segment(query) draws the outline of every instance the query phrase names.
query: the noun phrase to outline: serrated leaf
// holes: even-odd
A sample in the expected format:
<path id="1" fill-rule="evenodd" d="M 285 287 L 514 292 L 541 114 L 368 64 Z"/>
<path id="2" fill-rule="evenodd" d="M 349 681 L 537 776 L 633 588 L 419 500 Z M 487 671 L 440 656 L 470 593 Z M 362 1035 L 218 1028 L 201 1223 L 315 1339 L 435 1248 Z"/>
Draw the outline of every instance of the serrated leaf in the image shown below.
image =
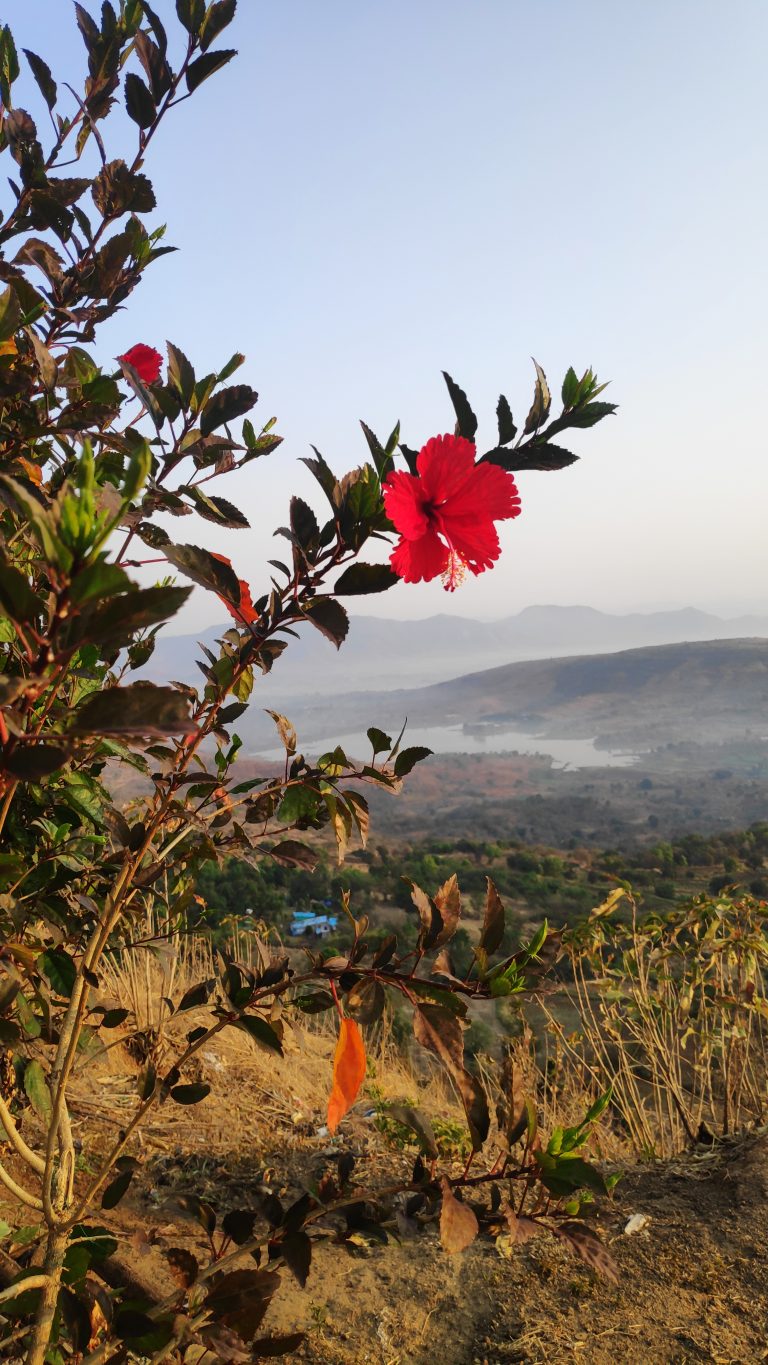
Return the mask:
<path id="1" fill-rule="evenodd" d="M 297 866 L 306 868 L 311 871 L 317 866 L 318 854 L 308 846 L 296 840 L 285 840 L 273 846 L 269 851 L 270 856 L 280 863 L 290 866 Z"/>
<path id="2" fill-rule="evenodd" d="M 561 391 L 561 400 L 565 409 L 572 407 L 578 399 L 580 385 L 579 380 L 573 368 L 569 367 L 564 378 Z"/>
<path id="3" fill-rule="evenodd" d="M 447 372 L 442 371 L 456 415 L 456 433 L 474 443 L 478 422 L 464 391 L 452 378 Z"/>
<path id="4" fill-rule="evenodd" d="M 66 763 L 68 756 L 67 750 L 56 745 L 45 743 L 27 744 L 18 744 L 11 753 L 4 755 L 0 761 L 2 767 L 13 776 L 21 780 L 34 782 L 55 772 Z"/>
<path id="5" fill-rule="evenodd" d="M 425 746 L 412 746 L 402 751 L 397 755 L 394 766 L 395 775 L 399 778 L 409 774 L 415 765 L 432 755 L 433 751 Z"/>
<path id="6" fill-rule="evenodd" d="M 193 728 L 188 697 L 174 688 L 157 686 L 147 683 L 135 683 L 128 686 L 110 688 L 91 694 L 74 713 L 69 729 L 72 734 L 120 734 L 163 735 L 178 732 L 187 733 Z"/>
<path id="7" fill-rule="evenodd" d="M 618 1266 L 612 1255 L 600 1241 L 594 1231 L 585 1224 L 575 1221 L 567 1221 L 555 1226 L 555 1233 L 568 1243 L 577 1254 L 603 1278 L 617 1285 L 619 1279 Z"/>
<path id="8" fill-rule="evenodd" d="M 360 595 L 383 592 L 394 586 L 400 581 L 398 575 L 387 565 L 374 565 L 361 562 L 357 562 L 346 569 L 335 583 L 333 591 L 336 596 Z"/>
<path id="9" fill-rule="evenodd" d="M 502 394 L 499 398 L 497 406 L 497 417 L 499 445 L 504 446 L 513 441 L 517 433 L 509 403 L 506 397 Z"/>
<path id="10" fill-rule="evenodd" d="M 164 555 L 177 569 L 195 582 L 215 592 L 234 605 L 238 605 L 241 597 L 241 587 L 237 576 L 229 563 L 217 557 L 203 548 L 189 544 L 169 545 L 164 547 Z"/>
<path id="11" fill-rule="evenodd" d="M 195 388 L 195 372 L 190 362 L 184 353 L 169 340 L 167 344 L 168 364 L 168 381 L 175 390 L 183 402 L 185 409 L 189 407 Z"/>
<path id="12" fill-rule="evenodd" d="M 200 32 L 200 43 L 201 51 L 206 52 L 216 38 L 232 21 L 236 13 L 237 0 L 214 0 L 214 3 L 209 6 Z"/>
<path id="13" fill-rule="evenodd" d="M 481 461 L 493 463 L 510 472 L 537 470 L 549 472 L 565 468 L 578 461 L 579 457 L 566 449 L 546 441 L 542 441 L 511 450 L 495 448 L 483 454 Z"/>
<path id="14" fill-rule="evenodd" d="M 349 619 L 345 610 L 332 596 L 319 596 L 309 601 L 304 608 L 304 615 L 321 633 L 339 649 L 349 631 Z"/>
<path id="15" fill-rule="evenodd" d="M 205 405 L 200 416 L 200 431 L 203 436 L 210 435 L 217 427 L 226 424 L 251 411 L 258 401 L 258 393 L 247 385 L 232 385 L 215 392 Z"/>
<path id="16" fill-rule="evenodd" d="M 505 914 L 504 907 L 496 887 L 491 878 L 486 877 L 487 887 L 484 917 L 479 946 L 489 955 L 497 951 L 503 939 L 505 928 Z"/>
<path id="17" fill-rule="evenodd" d="M 206 79 L 225 66 L 237 54 L 237 50 L 221 50 L 214 52 L 205 52 L 193 62 L 187 69 L 186 78 L 187 89 L 191 93 L 201 85 Z"/>
<path id="18" fill-rule="evenodd" d="M 155 102 L 149 88 L 138 74 L 134 72 L 129 72 L 125 79 L 124 89 L 126 110 L 130 118 L 142 129 L 150 127 L 154 122 L 157 115 L 157 110 Z"/>
<path id="19" fill-rule="evenodd" d="M 56 83 L 46 62 L 36 54 L 28 49 L 23 49 L 34 78 L 49 109 L 52 110 L 55 106 L 57 99 L 57 88 Z"/>
<path id="20" fill-rule="evenodd" d="M 551 406 L 551 395 L 545 374 L 538 362 L 534 358 L 533 362 L 536 370 L 536 381 L 533 402 L 524 427 L 524 434 L 528 435 L 537 430 L 546 422 Z"/>

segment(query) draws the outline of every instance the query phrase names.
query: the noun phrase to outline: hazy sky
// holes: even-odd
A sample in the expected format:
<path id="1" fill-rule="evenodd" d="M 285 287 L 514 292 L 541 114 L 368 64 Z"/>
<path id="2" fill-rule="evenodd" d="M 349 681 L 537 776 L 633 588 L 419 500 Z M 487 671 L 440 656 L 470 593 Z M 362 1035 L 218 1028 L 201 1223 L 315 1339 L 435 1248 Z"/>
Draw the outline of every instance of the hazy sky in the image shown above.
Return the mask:
<path id="1" fill-rule="evenodd" d="M 766 442 L 763 413 L 766 361 L 766 54 L 768 10 L 765 0 L 623 0 L 240 0 L 238 18 L 217 45 L 239 47 L 240 57 L 175 111 L 156 138 L 147 164 L 170 240 L 182 250 L 154 266 L 125 312 L 101 334 L 105 357 L 141 340 L 159 347 L 170 336 L 204 373 L 240 349 L 249 357 L 239 376 L 262 394 L 256 417 L 277 414 L 285 442 L 278 454 L 219 486 L 251 516 L 252 532 L 222 532 L 190 518 L 172 527 L 179 536 L 227 553 L 257 588 L 291 492 L 320 499 L 298 459 L 314 441 L 339 473 L 366 457 L 358 417 L 385 435 L 398 417 L 411 446 L 453 425 L 440 371 L 447 368 L 468 391 L 490 444 L 499 390 L 523 417 L 530 403 L 534 354 L 558 390 L 565 367 L 592 364 L 611 386 L 620 414 L 575 439 L 584 459 L 568 471 L 520 476 L 524 515 L 502 527 L 503 556 L 496 567 L 449 597 L 439 585 L 403 586 L 380 598 L 357 599 L 358 610 L 418 617 L 439 610 L 491 618 L 536 602 L 587 603 L 613 611 L 689 604 L 730 613 L 767 607 Z M 62 82 L 84 67 L 84 51 L 68 0 L 4 0 L 3 13 L 18 41 L 45 56 Z M 200 593 L 180 624 L 189 629 L 221 619 L 220 604 Z M 158 14 L 172 22 L 172 0 L 154 0 Z"/>

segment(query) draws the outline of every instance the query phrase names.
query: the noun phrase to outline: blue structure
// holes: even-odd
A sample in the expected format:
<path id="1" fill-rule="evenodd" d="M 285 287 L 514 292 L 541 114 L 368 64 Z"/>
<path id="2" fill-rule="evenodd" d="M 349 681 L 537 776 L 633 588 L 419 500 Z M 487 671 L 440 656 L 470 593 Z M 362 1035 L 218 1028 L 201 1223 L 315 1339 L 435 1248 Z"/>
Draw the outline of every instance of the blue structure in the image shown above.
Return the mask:
<path id="1" fill-rule="evenodd" d="M 311 935 L 317 937 L 324 937 L 335 931 L 338 922 L 336 916 L 320 914 L 313 910 L 300 910 L 294 912 L 289 928 L 290 935 L 294 937 Z"/>

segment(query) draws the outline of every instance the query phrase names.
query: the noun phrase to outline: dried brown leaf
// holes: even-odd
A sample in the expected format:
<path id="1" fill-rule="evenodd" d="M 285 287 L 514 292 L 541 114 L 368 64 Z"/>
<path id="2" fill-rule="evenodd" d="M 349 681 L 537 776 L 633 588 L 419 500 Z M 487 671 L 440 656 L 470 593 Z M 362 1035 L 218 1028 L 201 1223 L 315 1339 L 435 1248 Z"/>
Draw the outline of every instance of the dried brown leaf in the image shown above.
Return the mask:
<path id="1" fill-rule="evenodd" d="M 472 1209 L 457 1199 L 453 1194 L 448 1180 L 444 1175 L 441 1180 L 442 1194 L 442 1205 L 440 1219 L 440 1240 L 445 1250 L 450 1254 L 456 1254 L 466 1249 L 477 1237 L 479 1229 L 478 1221 Z"/>

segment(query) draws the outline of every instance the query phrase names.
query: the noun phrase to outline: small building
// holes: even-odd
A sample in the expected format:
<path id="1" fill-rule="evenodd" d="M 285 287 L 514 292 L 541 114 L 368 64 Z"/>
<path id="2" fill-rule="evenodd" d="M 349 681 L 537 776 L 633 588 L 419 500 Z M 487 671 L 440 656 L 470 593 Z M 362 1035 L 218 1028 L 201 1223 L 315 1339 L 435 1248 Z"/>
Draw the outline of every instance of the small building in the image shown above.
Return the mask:
<path id="1" fill-rule="evenodd" d="M 294 912 L 289 928 L 289 934 L 293 937 L 324 937 L 334 932 L 337 926 L 337 916 L 319 914 L 314 910 Z"/>

